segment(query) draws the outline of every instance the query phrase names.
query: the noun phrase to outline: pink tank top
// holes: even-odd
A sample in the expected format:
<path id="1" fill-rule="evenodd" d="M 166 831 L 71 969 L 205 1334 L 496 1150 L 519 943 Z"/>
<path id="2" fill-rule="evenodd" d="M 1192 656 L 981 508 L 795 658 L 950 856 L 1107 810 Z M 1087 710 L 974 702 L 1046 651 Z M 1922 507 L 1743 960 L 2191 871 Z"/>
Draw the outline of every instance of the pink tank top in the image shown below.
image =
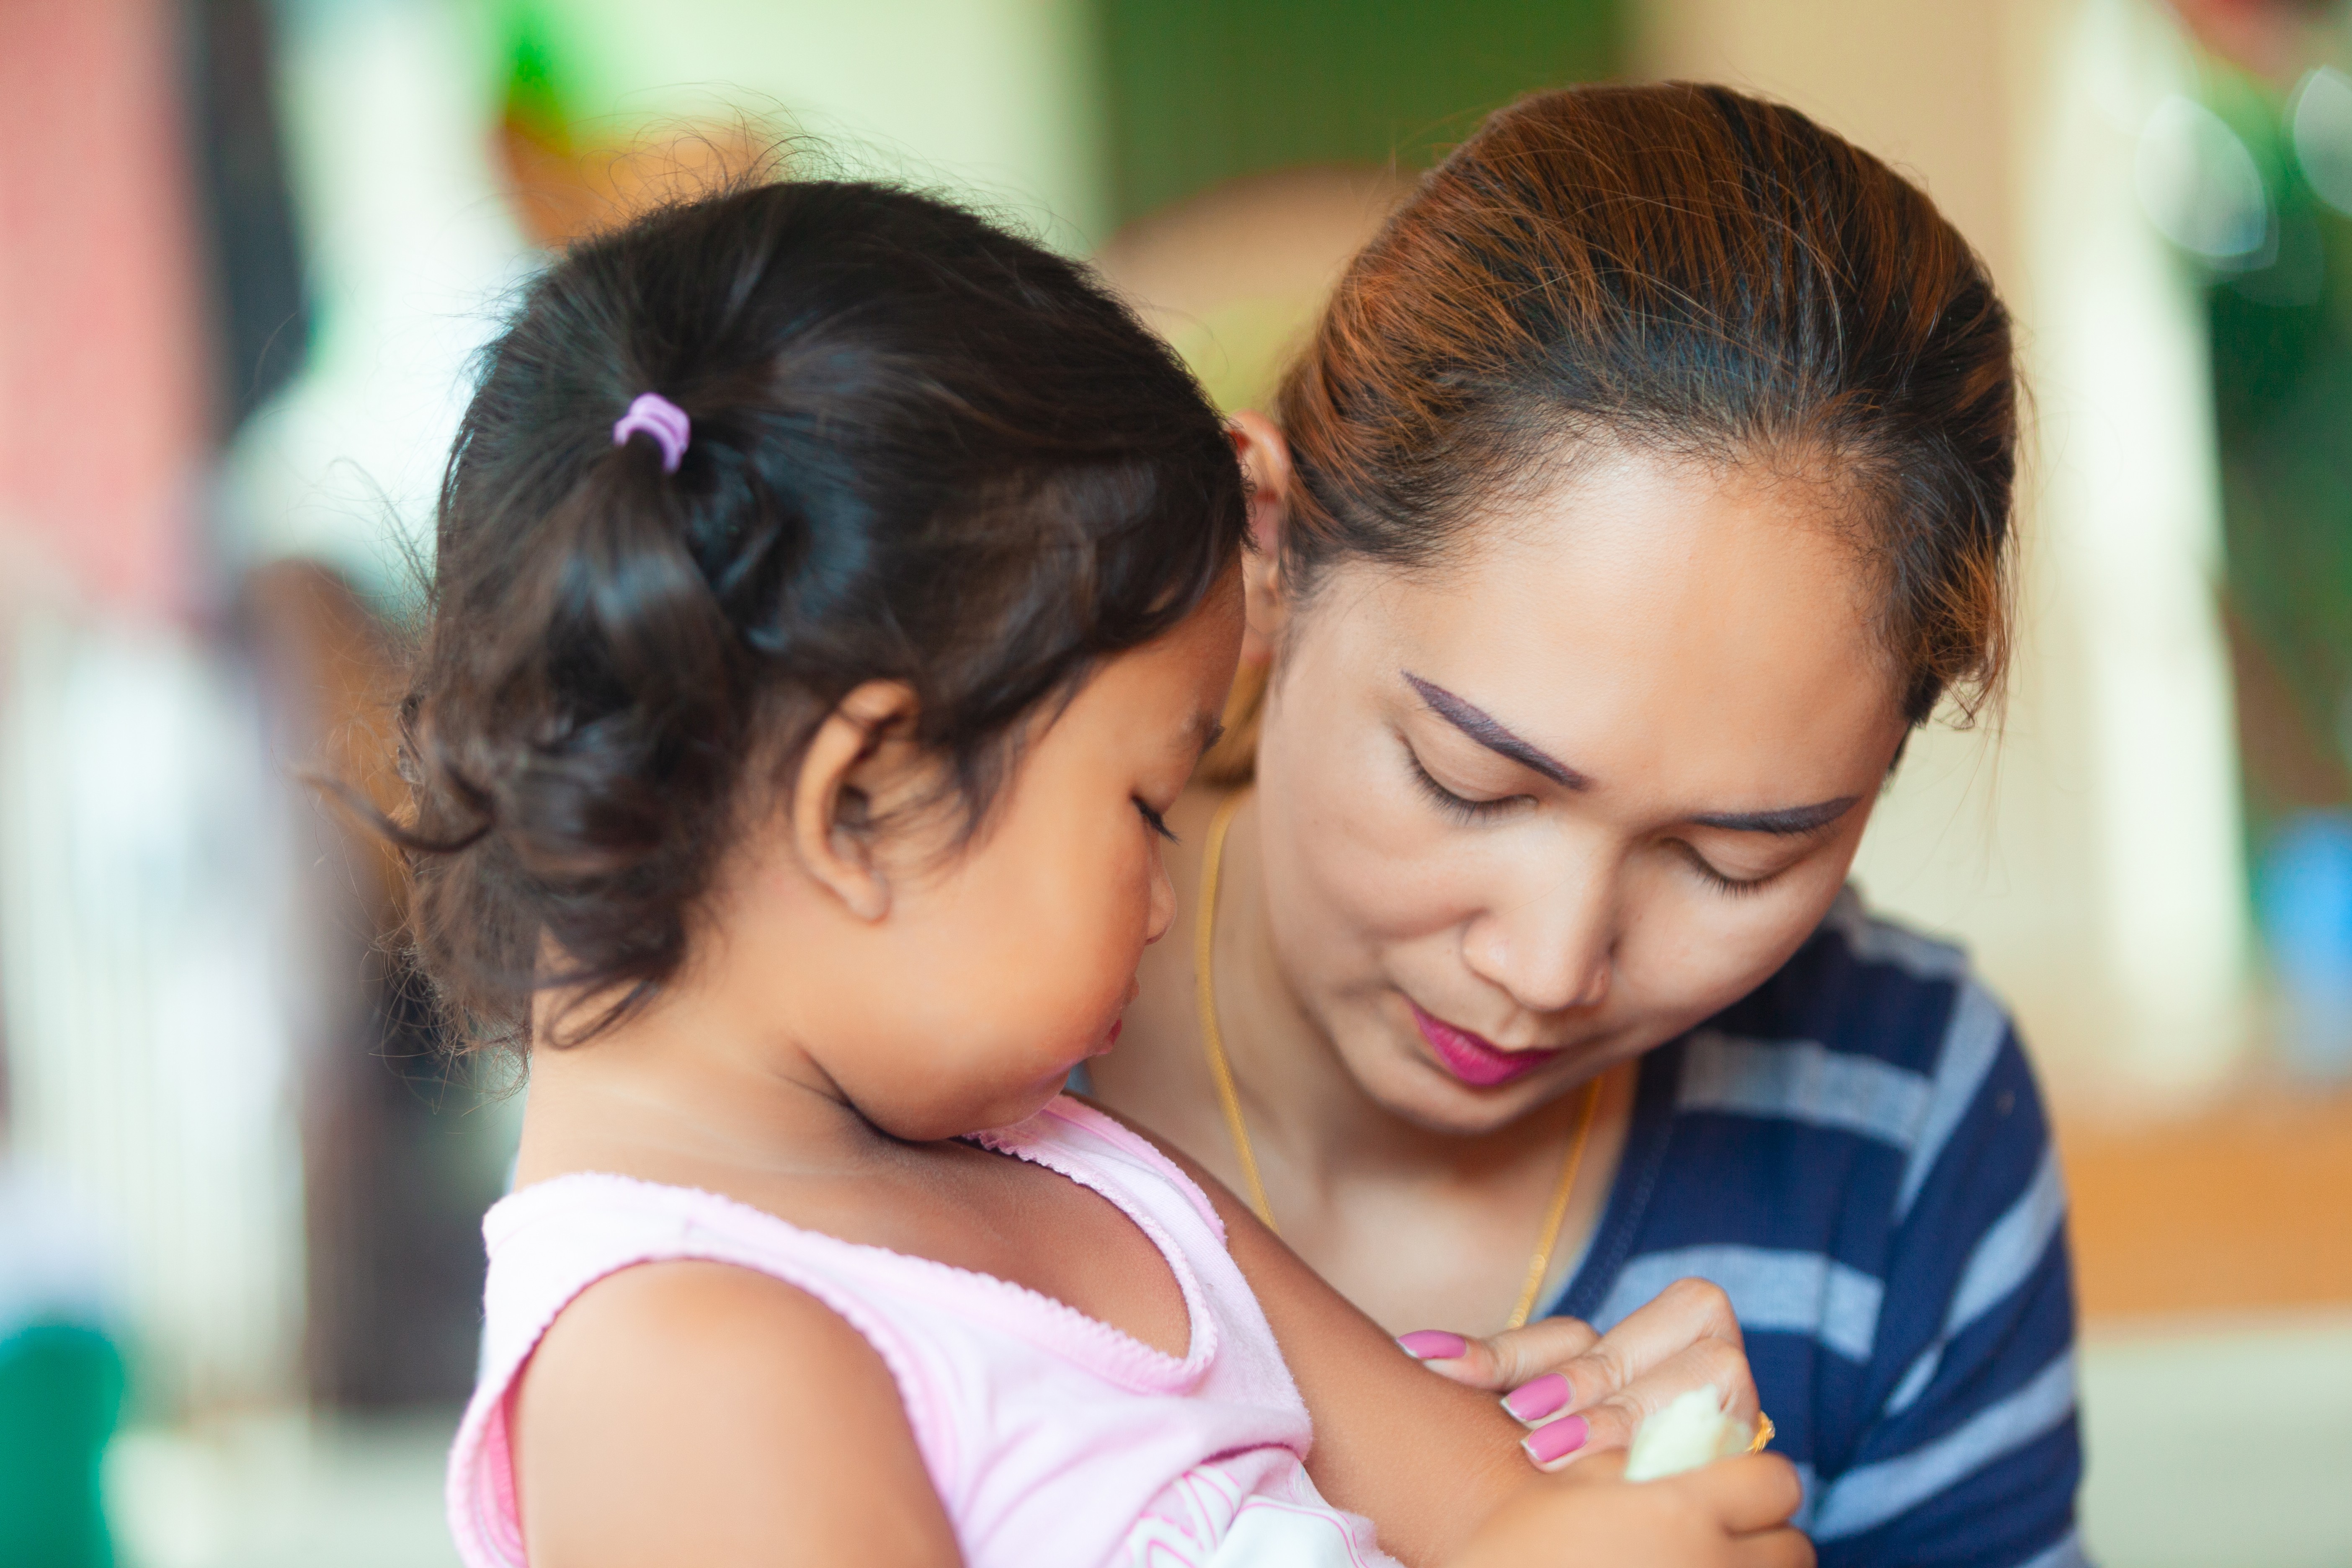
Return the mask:
<path id="1" fill-rule="evenodd" d="M 1325 1502 L 1305 1471 L 1310 1421 L 1259 1307 L 1225 1248 L 1223 1227 L 1202 1191 L 1146 1142 L 1092 1109 L 1064 1097 L 1027 1121 L 975 1141 L 1066 1174 L 1118 1205 L 1156 1245 L 1180 1285 L 1190 1320 L 1189 1354 L 1179 1361 L 1071 1308 L 1008 1281 L 798 1228 L 763 1212 L 710 1194 L 607 1174 L 576 1173 L 532 1185 L 499 1203 L 484 1219 L 489 1251 L 483 1373 L 451 1452 L 447 1492 L 450 1523 L 467 1568 L 521 1568 L 529 1562 L 519 1524 L 507 1433 L 509 1394 L 540 1338 L 567 1304 L 593 1281 L 633 1264 L 680 1258 L 726 1262 L 783 1279 L 825 1303 L 872 1344 L 896 1380 L 919 1450 L 971 1568 L 1393 1568 L 1365 1521 Z"/>

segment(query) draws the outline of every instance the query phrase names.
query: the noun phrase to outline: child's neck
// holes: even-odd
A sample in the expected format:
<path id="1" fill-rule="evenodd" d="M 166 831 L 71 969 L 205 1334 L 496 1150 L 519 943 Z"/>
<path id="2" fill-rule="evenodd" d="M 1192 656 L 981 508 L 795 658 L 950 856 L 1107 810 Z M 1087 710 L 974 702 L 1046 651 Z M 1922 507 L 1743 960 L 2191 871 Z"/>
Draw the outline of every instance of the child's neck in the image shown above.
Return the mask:
<path id="1" fill-rule="evenodd" d="M 534 1046 L 516 1181 L 519 1186 L 578 1170 L 609 1171 L 681 1184 L 729 1186 L 735 1181 L 847 1174 L 902 1153 L 905 1146 L 879 1132 L 845 1100 L 803 1049 L 743 1025 L 691 991 L 678 991 L 576 1047 Z M 545 1042 L 555 1014 L 544 1004 L 534 1016 L 534 1036 Z"/>

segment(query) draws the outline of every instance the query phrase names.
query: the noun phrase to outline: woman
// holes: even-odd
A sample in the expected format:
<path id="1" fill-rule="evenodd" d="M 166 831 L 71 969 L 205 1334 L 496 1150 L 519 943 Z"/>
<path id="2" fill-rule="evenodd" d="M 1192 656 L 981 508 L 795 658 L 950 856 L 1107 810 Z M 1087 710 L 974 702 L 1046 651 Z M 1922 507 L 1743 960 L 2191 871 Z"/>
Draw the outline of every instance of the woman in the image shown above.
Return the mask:
<path id="1" fill-rule="evenodd" d="M 1451 1375 L 1494 1384 L 1576 1349 L 1684 1275 L 1715 1280 L 1737 1310 L 1764 1408 L 1809 1480 L 1808 1516 L 1825 1563 L 2071 1563 L 2078 1461 L 2063 1195 L 2036 1089 L 2010 1026 L 1956 952 L 1870 918 L 1843 884 L 1874 799 L 1914 729 L 1948 699 L 1968 716 L 1997 698 L 2003 667 L 2016 421 L 2010 322 L 1979 262 L 1918 190 L 1800 115 L 1721 89 L 1678 85 L 1552 92 L 1502 111 L 1427 177 L 1349 270 L 1268 421 L 1244 415 L 1236 437 L 1255 484 L 1251 613 L 1263 700 L 1238 691 L 1224 793 L 1202 789 L 1177 814 L 1181 940 L 1153 951 L 1119 1050 L 1095 1068 L 1099 1096 L 1172 1138 L 1260 1206 L 1297 1251 L 1394 1332 L 1560 1320 L 1505 1342 L 1503 1362 L 1438 1331 L 1406 1343 Z M 1577 1409 L 1583 1383 L 1545 1379 L 1510 1396 L 1531 1423 Z M 1553 1419 L 1537 1436 L 1559 1453 L 1584 1438 L 1581 1421 Z"/>

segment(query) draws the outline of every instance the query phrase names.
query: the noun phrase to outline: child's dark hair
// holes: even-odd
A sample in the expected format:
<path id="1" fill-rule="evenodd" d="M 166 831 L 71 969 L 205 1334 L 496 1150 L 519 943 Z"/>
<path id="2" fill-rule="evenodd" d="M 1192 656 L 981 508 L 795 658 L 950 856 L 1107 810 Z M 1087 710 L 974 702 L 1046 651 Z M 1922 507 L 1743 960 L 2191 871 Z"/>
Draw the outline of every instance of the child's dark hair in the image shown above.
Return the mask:
<path id="1" fill-rule="evenodd" d="M 981 825 L 1031 715 L 1073 691 L 1102 658 L 1164 634 L 1192 611 L 1235 556 L 1245 531 L 1242 479 L 1218 419 L 1181 364 L 1078 267 L 940 201 L 868 183 L 764 184 L 662 210 L 580 246 L 533 284 L 488 359 L 442 484 L 429 623 L 402 715 L 417 957 L 472 1038 L 527 1042 L 531 996 L 543 985 L 619 998 L 569 1037 L 592 1035 L 652 994 L 684 960 L 689 916 L 734 832 L 788 777 L 815 723 L 861 682 L 902 680 L 919 701 L 910 737 L 939 760 L 968 832 Z M 648 390 L 686 412 L 692 437 L 674 474 L 655 438 L 613 439 L 614 422 Z"/>

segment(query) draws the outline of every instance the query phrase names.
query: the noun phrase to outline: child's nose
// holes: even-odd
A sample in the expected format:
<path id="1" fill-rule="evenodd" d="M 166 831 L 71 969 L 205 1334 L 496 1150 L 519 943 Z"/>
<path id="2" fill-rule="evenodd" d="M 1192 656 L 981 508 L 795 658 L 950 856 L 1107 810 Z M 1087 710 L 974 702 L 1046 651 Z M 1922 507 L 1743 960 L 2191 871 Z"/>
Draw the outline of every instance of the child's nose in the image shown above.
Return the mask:
<path id="1" fill-rule="evenodd" d="M 1156 845 L 1153 849 L 1150 879 L 1150 900 L 1146 931 L 1146 945 L 1155 942 L 1164 936 L 1173 922 L 1176 907 L 1176 897 L 1172 881 L 1166 868 L 1164 856 Z"/>

